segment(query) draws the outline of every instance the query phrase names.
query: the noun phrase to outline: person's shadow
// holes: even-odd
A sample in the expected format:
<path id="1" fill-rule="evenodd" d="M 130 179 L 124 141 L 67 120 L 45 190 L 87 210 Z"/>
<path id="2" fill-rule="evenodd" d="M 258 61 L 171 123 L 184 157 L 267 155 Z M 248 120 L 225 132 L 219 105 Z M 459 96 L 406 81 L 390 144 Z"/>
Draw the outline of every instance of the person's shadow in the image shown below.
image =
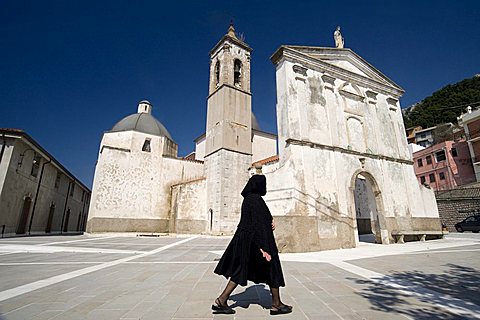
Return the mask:
<path id="1" fill-rule="evenodd" d="M 265 309 L 270 309 L 272 301 L 270 291 L 266 289 L 264 285 L 258 284 L 249 287 L 244 291 L 240 293 L 236 294 L 230 296 L 230 300 L 234 301 L 234 304 L 231 305 L 232 308 L 238 307 L 247 308 L 252 304 L 256 304 L 260 306 Z"/>

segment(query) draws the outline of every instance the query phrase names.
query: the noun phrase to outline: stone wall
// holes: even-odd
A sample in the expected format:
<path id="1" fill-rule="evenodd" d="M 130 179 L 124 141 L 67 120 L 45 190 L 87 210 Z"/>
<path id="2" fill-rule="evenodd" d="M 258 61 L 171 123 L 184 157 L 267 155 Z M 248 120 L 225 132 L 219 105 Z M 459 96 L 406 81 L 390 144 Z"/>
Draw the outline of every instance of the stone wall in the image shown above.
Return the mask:
<path id="1" fill-rule="evenodd" d="M 456 232 L 454 225 L 466 218 L 474 214 L 480 214 L 480 185 L 479 187 L 469 188 L 459 188 L 437 194 L 437 203 L 441 222 L 446 225 L 450 232 Z"/>

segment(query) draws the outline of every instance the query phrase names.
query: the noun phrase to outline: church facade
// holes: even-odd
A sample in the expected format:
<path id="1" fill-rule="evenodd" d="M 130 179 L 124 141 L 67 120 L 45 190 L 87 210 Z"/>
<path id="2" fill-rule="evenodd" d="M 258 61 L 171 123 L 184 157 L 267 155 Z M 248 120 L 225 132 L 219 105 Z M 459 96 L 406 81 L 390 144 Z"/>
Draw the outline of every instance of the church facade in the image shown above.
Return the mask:
<path id="1" fill-rule="evenodd" d="M 268 190 L 265 199 L 276 221 L 278 246 L 282 252 L 294 252 L 355 247 L 362 233 L 374 233 L 377 243 L 391 243 L 392 232 L 441 229 L 434 193 L 417 182 L 405 136 L 399 101 L 403 90 L 350 49 L 294 46 L 283 46 L 274 53 L 272 61 L 276 67 L 278 147 L 276 135 L 261 131 L 252 112 L 250 85 L 250 47 L 236 36 L 232 26 L 210 52 L 210 72 L 206 132 L 196 140 L 195 156 L 180 159 L 177 155 L 177 146 L 164 126 L 151 115 L 151 104 L 147 101 L 140 102 L 137 113 L 124 118 L 103 135 L 96 169 L 87 232 L 134 232 L 222 234 L 233 234 L 239 219 L 242 198 L 240 192 L 257 165 L 262 163 Z"/>

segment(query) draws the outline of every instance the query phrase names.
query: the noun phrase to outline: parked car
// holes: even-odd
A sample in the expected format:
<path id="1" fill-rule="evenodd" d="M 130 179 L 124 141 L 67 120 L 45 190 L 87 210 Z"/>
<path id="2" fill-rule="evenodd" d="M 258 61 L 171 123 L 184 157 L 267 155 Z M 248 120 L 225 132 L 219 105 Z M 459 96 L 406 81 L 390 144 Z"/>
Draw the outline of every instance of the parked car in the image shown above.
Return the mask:
<path id="1" fill-rule="evenodd" d="M 471 216 L 456 224 L 455 223 L 455 227 L 458 232 L 471 231 L 477 234 L 480 230 L 480 215 L 473 215 L 475 216 Z"/>

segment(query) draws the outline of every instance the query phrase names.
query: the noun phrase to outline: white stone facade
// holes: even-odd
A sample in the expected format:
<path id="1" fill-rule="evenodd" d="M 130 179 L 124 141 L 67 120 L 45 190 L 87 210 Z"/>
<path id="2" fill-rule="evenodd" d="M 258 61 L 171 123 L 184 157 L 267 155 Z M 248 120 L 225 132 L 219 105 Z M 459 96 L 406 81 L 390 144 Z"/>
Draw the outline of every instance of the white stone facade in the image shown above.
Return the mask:
<path id="1" fill-rule="evenodd" d="M 271 57 L 277 68 L 277 112 L 280 160 L 275 170 L 265 170 L 268 185 L 267 202 L 273 213 L 280 219 L 278 235 L 280 246 L 284 251 L 297 251 L 354 247 L 358 241 L 354 195 L 356 177 L 361 173 L 373 186 L 380 223 L 376 232 L 377 242 L 390 243 L 392 231 L 422 229 L 439 230 L 440 226 L 434 193 L 417 183 L 408 149 L 398 99 L 404 91 L 350 50 L 291 46 L 281 48 Z M 292 228 L 299 232 L 291 233 Z"/>

